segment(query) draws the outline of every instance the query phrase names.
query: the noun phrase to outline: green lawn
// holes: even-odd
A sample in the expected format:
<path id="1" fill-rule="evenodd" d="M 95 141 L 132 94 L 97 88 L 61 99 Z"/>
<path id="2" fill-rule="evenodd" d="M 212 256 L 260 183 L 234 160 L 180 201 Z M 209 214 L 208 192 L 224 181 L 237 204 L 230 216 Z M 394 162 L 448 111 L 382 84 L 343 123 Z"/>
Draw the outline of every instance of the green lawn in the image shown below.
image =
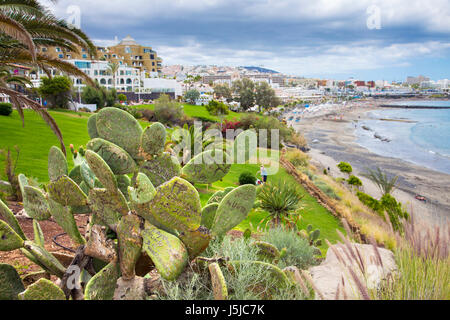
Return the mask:
<path id="1" fill-rule="evenodd" d="M 187 104 L 181 104 L 183 105 L 183 109 L 186 115 L 187 115 L 194 118 L 202 118 L 210 120 L 215 122 L 219 121 L 219 118 L 214 116 L 210 115 L 205 106 L 199 106 Z M 225 120 L 238 120 L 243 116 L 241 115 L 243 114 L 230 111 L 230 113 L 226 116 Z M 149 105 L 131 106 L 132 108 L 141 109 L 145 109 L 154 110 L 154 106 L 155 105 L 151 104 Z"/>
<path id="2" fill-rule="evenodd" d="M 39 182 L 47 182 L 47 156 L 51 145 L 60 146 L 58 141 L 51 130 L 38 115 L 29 110 L 25 110 L 25 127 L 23 127 L 19 116 L 15 110 L 10 117 L 0 116 L 0 149 L 12 148 L 16 145 L 20 147 L 20 156 L 17 167 L 16 172 L 23 173 L 29 177 L 37 178 Z M 338 239 L 336 229 L 344 231 L 339 221 L 324 208 L 298 184 L 299 191 L 305 195 L 301 212 L 302 219 L 299 227 L 305 228 L 309 224 L 321 230 L 321 237 L 334 242 Z M 90 114 L 64 111 L 50 111 L 62 131 L 67 150 L 69 154 L 69 169 L 73 166 L 68 145 L 72 144 L 77 148 L 81 145 L 86 145 L 89 139 L 87 131 L 87 121 Z M 228 175 L 221 181 L 214 183 L 209 189 L 204 185 L 196 185 L 201 197 L 202 204 L 206 203 L 210 196 L 216 191 L 230 186 L 237 187 L 240 173 L 247 171 L 257 174 L 260 165 L 255 164 L 235 164 Z M 267 212 L 253 210 L 247 219 L 236 228 L 243 231 L 250 227 L 250 222 L 255 228 L 263 218 L 267 216 Z M 281 167 L 277 174 L 268 178 L 273 181 L 282 179 L 296 185 L 296 180 Z M 4 157 L 0 155 L 0 179 L 6 180 L 4 173 Z M 140 124 L 144 127 L 149 124 L 140 120 Z"/>

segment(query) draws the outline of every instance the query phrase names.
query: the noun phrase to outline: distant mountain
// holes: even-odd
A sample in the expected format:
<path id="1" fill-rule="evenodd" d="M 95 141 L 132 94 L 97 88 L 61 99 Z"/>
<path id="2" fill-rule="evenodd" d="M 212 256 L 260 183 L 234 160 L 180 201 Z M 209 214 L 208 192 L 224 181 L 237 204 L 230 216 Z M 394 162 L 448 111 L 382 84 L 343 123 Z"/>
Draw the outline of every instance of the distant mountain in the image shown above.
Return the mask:
<path id="1" fill-rule="evenodd" d="M 244 68 L 251 71 L 257 71 L 263 73 L 267 73 L 276 74 L 280 72 L 278 72 L 273 70 L 260 67 L 252 66 L 243 66 L 243 68 Z"/>

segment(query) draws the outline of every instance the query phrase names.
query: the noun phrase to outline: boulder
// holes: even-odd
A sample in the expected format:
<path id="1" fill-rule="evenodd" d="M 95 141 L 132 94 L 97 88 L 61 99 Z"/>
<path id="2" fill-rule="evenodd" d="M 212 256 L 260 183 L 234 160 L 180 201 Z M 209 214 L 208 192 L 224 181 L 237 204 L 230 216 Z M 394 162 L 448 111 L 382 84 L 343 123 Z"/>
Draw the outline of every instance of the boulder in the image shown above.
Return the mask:
<path id="1" fill-rule="evenodd" d="M 327 255 L 325 261 L 319 266 L 310 268 L 309 272 L 317 290 L 319 291 L 325 300 L 346 299 L 353 300 L 362 299 L 356 283 L 349 270 L 350 267 L 362 283 L 369 289 L 373 289 L 378 288 L 382 281 L 395 273 L 397 269 L 393 253 L 390 250 L 378 248 L 379 256 L 376 254 L 375 249 L 372 245 L 367 245 L 352 243 L 353 252 L 358 256 L 356 250 L 358 251 L 364 266 L 364 274 L 356 260 L 352 258 L 352 254 L 345 245 L 340 244 L 334 245 L 328 249 Z M 316 299 L 320 299 L 320 295 L 316 293 Z M 339 257 L 335 254 L 334 249 L 338 252 Z"/>

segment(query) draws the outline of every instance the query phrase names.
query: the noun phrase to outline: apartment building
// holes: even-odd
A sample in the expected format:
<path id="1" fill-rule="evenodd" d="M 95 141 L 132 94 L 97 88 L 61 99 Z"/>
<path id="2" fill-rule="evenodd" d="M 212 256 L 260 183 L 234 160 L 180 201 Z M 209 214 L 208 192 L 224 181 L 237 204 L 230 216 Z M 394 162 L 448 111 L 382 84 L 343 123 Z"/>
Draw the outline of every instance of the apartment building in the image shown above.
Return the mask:
<path id="1" fill-rule="evenodd" d="M 152 48 L 153 47 L 143 46 L 137 43 L 131 36 L 127 36 L 118 45 L 107 47 L 97 47 L 97 59 L 104 61 L 115 62 L 121 65 L 136 68 L 143 74 L 148 77 L 157 77 L 162 71 L 162 60 Z M 53 58 L 57 58 L 65 60 L 83 60 L 90 61 L 94 59 L 85 49 L 81 49 L 79 53 L 71 52 L 59 47 L 40 47 L 39 50 L 42 54 L 45 54 Z"/>

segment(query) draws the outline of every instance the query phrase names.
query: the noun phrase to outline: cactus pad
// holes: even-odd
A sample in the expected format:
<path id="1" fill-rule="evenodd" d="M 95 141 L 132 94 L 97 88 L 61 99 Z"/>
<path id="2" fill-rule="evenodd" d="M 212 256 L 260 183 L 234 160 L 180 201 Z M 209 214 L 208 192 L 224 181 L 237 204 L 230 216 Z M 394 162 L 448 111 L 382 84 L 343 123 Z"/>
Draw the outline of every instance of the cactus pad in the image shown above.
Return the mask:
<path id="1" fill-rule="evenodd" d="M 144 204 L 149 202 L 155 197 L 156 191 L 153 185 L 147 176 L 143 173 L 139 173 L 136 180 L 136 187 L 128 187 L 128 193 L 130 201 L 135 204 Z"/>
<path id="2" fill-rule="evenodd" d="M 235 189 L 224 197 L 219 205 L 212 228 L 211 229 L 212 233 L 219 236 L 223 235 L 244 220 L 253 207 L 256 197 L 256 187 L 253 185 L 245 185 Z"/>
<path id="3" fill-rule="evenodd" d="M 98 113 L 96 121 L 97 129 L 100 138 L 107 140 L 119 146 L 129 153 L 132 157 L 136 159 L 139 153 L 140 141 L 143 131 L 140 125 L 134 117 L 127 112 L 116 108 L 104 108 Z"/>
<path id="4" fill-rule="evenodd" d="M 102 226 L 98 225 L 93 225 L 90 229 L 88 240 L 85 249 L 85 254 L 98 259 L 105 262 L 109 263 L 117 259 L 116 246 L 112 239 L 107 239 L 106 228 Z"/>
<path id="5" fill-rule="evenodd" d="M 218 149 L 214 150 L 209 150 L 202 153 L 196 156 L 189 161 L 182 169 L 182 173 L 186 178 L 188 180 L 195 183 L 200 183 L 207 184 L 215 182 L 222 179 L 225 175 L 226 176 L 231 168 L 231 164 L 227 164 L 224 158 L 225 154 L 221 150 Z"/>
<path id="6" fill-rule="evenodd" d="M 213 203 L 209 204 L 203 208 L 202 213 L 201 225 L 209 229 L 213 228 L 212 227 L 219 204 L 217 203 Z"/>
<path id="7" fill-rule="evenodd" d="M 131 184 L 131 179 L 126 175 L 117 175 L 116 178 L 118 185 L 118 189 L 120 190 L 127 200 L 128 201 L 129 201 L 128 190 L 128 188 Z"/>
<path id="8" fill-rule="evenodd" d="M 166 130 L 164 126 L 160 123 L 155 123 L 145 129 L 142 135 L 141 140 L 141 146 L 145 153 L 152 155 L 157 155 L 161 154 L 164 150 L 165 143 L 166 139 Z"/>
<path id="9" fill-rule="evenodd" d="M 135 266 L 141 254 L 142 244 L 142 239 L 140 232 L 141 219 L 137 215 L 130 214 L 121 219 L 118 225 L 117 230 L 119 253 L 120 269 L 124 280 L 132 280 L 135 276 Z"/>
<path id="10" fill-rule="evenodd" d="M 60 227 L 66 232 L 73 241 L 80 245 L 85 244 L 85 240 L 81 234 L 76 224 L 76 222 L 70 208 L 62 205 L 51 199 L 49 199 L 49 203 L 50 211 L 52 216 Z"/>
<path id="11" fill-rule="evenodd" d="M 26 237 L 21 227 L 16 218 L 10 209 L 0 200 L 0 218 L 4 220 L 23 240 L 26 240 Z"/>
<path id="12" fill-rule="evenodd" d="M 45 301 L 54 300 L 66 300 L 64 292 L 57 286 L 52 282 L 44 278 L 41 278 L 35 283 L 29 286 L 26 291 L 19 294 L 19 298 L 22 300 L 47 300 Z"/>
<path id="13" fill-rule="evenodd" d="M 179 234 L 179 238 L 185 245 L 188 251 L 190 259 L 193 259 L 205 250 L 208 246 L 212 238 L 210 231 L 206 227 L 201 226 L 196 230 L 191 230 L 185 231 Z"/>
<path id="14" fill-rule="evenodd" d="M 210 273 L 212 285 L 213 292 L 215 300 L 227 300 L 228 298 L 228 291 L 225 279 L 218 263 L 211 263 L 208 268 Z"/>
<path id="15" fill-rule="evenodd" d="M 120 277 L 120 269 L 117 263 L 112 262 L 105 267 L 95 275 L 91 279 L 86 286 L 85 293 L 85 300 L 113 300 L 117 281 Z"/>
<path id="16" fill-rule="evenodd" d="M 271 262 L 280 258 L 280 253 L 278 249 L 273 245 L 269 243 L 262 241 L 256 241 L 251 244 L 251 246 L 258 248 L 258 254 L 261 258 L 263 260 L 267 260 Z"/>
<path id="17" fill-rule="evenodd" d="M 15 268 L 10 265 L 6 264 L 0 264 L 0 300 L 18 300 L 18 294 L 24 291 L 25 289 L 20 277 Z"/>
<path id="18" fill-rule="evenodd" d="M 99 137 L 99 135 L 97 129 L 97 114 L 93 114 L 93 115 L 89 117 L 87 124 L 88 133 L 91 139 L 94 139 Z"/>
<path id="19" fill-rule="evenodd" d="M 23 204 L 26 211 L 28 215 L 32 218 L 40 221 L 47 220 L 50 216 L 48 205 L 47 201 L 44 195 L 40 189 L 27 185 L 23 187 L 24 191 L 23 196 L 24 200 Z"/>
<path id="20" fill-rule="evenodd" d="M 220 203 L 226 195 L 235 189 L 234 187 L 229 187 L 222 190 L 218 191 L 211 196 L 207 203 L 208 205 L 212 203 Z"/>
<path id="21" fill-rule="evenodd" d="M 81 174 L 81 165 L 77 165 L 70 171 L 68 176 L 75 182 L 79 185 L 83 182 L 83 178 Z"/>
<path id="22" fill-rule="evenodd" d="M 40 246 L 30 241 L 24 241 L 24 247 L 34 258 L 38 262 L 37 264 L 44 267 L 44 269 L 60 278 L 63 276 L 66 270 L 64 266 L 50 253 L 46 250 Z M 34 259 L 29 259 L 32 260 Z"/>
<path id="23" fill-rule="evenodd" d="M 105 188 L 112 192 L 116 191 L 118 186 L 116 178 L 110 168 L 104 160 L 96 153 L 92 151 L 88 150 L 86 153 L 86 159 L 90 167 L 97 178 L 104 187 Z"/>
<path id="24" fill-rule="evenodd" d="M 158 229 L 146 221 L 145 228 L 142 232 L 143 242 L 143 250 L 147 253 L 154 263 L 157 270 L 163 278 L 170 281 L 178 278 L 178 277 L 184 269 L 188 262 L 188 253 L 184 245 L 180 239 L 162 230 Z"/>
<path id="25" fill-rule="evenodd" d="M 4 222 L 5 221 L 0 220 L 0 251 L 12 251 L 23 247 L 24 241 L 11 227 Z"/>
<path id="26" fill-rule="evenodd" d="M 100 138 L 97 138 L 90 141 L 87 145 L 87 149 L 92 151 L 98 154 L 108 165 L 114 174 L 119 175 L 128 174 L 133 173 L 135 168 L 136 164 L 132 157 L 125 150 L 118 146 L 110 142 Z"/>
<path id="27" fill-rule="evenodd" d="M 64 206 L 83 206 L 87 204 L 87 196 L 75 182 L 67 176 L 61 176 L 55 181 L 49 183 L 48 188 L 50 197 L 55 201 Z"/>
<path id="28" fill-rule="evenodd" d="M 68 175 L 68 166 L 66 158 L 60 149 L 54 146 L 50 149 L 48 157 L 48 173 L 50 181 L 53 181 L 64 175 Z"/>
<path id="29" fill-rule="evenodd" d="M 45 240 L 43 232 L 38 221 L 37 220 L 33 220 L 34 241 L 37 245 L 44 246 L 45 244 Z"/>
<path id="30" fill-rule="evenodd" d="M 109 192 L 109 190 L 103 189 L 92 189 L 89 194 L 89 205 L 92 211 L 95 215 L 101 221 L 107 226 L 114 230 L 119 222 L 122 216 L 127 215 L 129 211 L 129 208 L 125 198 L 122 193 L 118 190 L 114 193 Z"/>
<path id="31" fill-rule="evenodd" d="M 80 166 L 80 171 L 83 181 L 89 189 L 96 187 L 96 178 L 94 173 L 90 168 L 86 161 L 83 161 Z"/>
<path id="32" fill-rule="evenodd" d="M 157 187 L 168 181 L 173 178 L 180 175 L 181 171 L 181 167 L 178 159 L 172 156 L 168 153 L 163 153 L 163 154 L 151 160 L 145 162 L 140 168 L 140 172 L 146 174 L 154 186 Z"/>

